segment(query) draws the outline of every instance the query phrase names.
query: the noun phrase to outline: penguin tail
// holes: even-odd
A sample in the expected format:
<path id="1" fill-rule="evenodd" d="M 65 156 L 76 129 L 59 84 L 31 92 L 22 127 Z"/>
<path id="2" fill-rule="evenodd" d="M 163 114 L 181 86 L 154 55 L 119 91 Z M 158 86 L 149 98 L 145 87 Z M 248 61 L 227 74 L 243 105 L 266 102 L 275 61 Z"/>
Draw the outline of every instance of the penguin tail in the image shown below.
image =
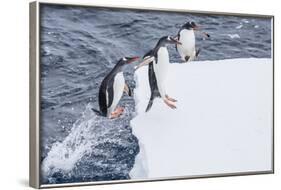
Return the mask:
<path id="1" fill-rule="evenodd" d="M 201 50 L 200 47 L 196 52 L 195 56 L 198 57 L 199 54 Z"/>
<path id="2" fill-rule="evenodd" d="M 155 98 L 156 97 L 160 97 L 159 91 L 158 93 L 156 92 L 153 94 L 152 95 L 150 99 L 145 112 L 148 112 L 151 108 L 153 104 L 153 102 Z"/>
<path id="3" fill-rule="evenodd" d="M 153 104 L 153 99 L 150 99 L 146 109 L 145 112 L 148 112 L 151 108 Z"/>
<path id="4" fill-rule="evenodd" d="M 160 93 L 158 89 L 158 87 L 156 87 L 153 91 L 152 89 L 152 93 L 148 104 L 146 110 L 147 113 L 151 108 L 153 104 L 154 99 L 157 97 L 161 97 Z"/>
<path id="5" fill-rule="evenodd" d="M 94 108 L 91 108 L 93 112 L 97 114 L 99 116 L 103 116 L 103 114 L 101 113 L 102 112 Z"/>

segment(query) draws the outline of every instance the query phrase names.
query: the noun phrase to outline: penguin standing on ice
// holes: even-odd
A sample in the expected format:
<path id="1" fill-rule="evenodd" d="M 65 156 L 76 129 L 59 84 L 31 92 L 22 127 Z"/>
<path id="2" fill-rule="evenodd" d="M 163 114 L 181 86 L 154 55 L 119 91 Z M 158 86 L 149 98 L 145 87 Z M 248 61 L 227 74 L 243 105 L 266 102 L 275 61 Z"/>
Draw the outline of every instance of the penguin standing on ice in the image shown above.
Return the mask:
<path id="1" fill-rule="evenodd" d="M 196 46 L 195 37 L 195 31 L 199 31 L 199 27 L 194 23 L 196 22 L 187 22 L 181 27 L 178 33 L 178 41 L 182 42 L 181 43 L 176 45 L 176 49 L 180 55 L 182 60 L 186 62 L 191 61 L 192 61 L 196 58 L 197 58 L 200 52 L 200 48 L 196 50 L 195 44 Z M 210 37 L 210 35 L 205 32 L 201 32 L 207 37 Z"/>
<path id="2" fill-rule="evenodd" d="M 122 96 L 124 91 L 129 95 L 131 96 L 131 92 L 130 88 L 126 85 L 123 73 L 123 67 L 127 64 L 131 63 L 139 59 L 139 57 L 124 57 L 119 60 L 115 66 L 110 72 L 103 80 L 99 89 L 99 94 L 98 99 L 100 111 L 93 109 L 93 111 L 103 116 L 110 118 L 116 118 L 120 116 L 123 112 L 124 108 L 120 107 L 116 108 Z"/>
<path id="3" fill-rule="evenodd" d="M 169 60 L 169 54 L 167 49 L 167 45 L 172 44 L 181 44 L 178 40 L 170 36 L 165 36 L 161 38 L 160 38 L 154 49 L 153 49 L 147 53 L 144 57 L 144 61 L 136 68 L 138 68 L 146 64 L 149 64 L 148 73 L 150 89 L 151 89 L 151 94 L 149 102 L 146 109 L 146 112 L 149 111 L 153 103 L 153 100 L 157 97 L 161 97 L 166 105 L 168 105 L 170 108 L 175 109 L 176 107 L 173 103 L 177 101 L 176 100 L 168 96 L 167 92 L 166 91 L 166 82 L 168 69 L 170 63 Z"/>

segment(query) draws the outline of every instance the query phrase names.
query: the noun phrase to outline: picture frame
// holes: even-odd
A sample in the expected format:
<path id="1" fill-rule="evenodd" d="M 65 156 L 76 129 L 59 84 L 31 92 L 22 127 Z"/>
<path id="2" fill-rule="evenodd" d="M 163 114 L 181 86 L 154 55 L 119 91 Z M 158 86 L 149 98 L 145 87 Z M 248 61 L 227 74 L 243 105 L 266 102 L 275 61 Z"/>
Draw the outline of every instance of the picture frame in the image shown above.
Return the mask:
<path id="1" fill-rule="evenodd" d="M 29 156 L 29 174 L 30 186 L 35 188 L 68 187 L 68 186 L 81 186 L 81 185 L 115 184 L 115 183 L 147 182 L 147 181 L 180 180 L 180 179 L 210 178 L 210 177 L 242 176 L 242 175 L 273 174 L 274 173 L 274 15 L 255 15 L 256 14 L 224 13 L 224 12 L 193 11 L 184 9 L 162 9 L 153 7 L 124 7 L 124 6 L 96 5 L 96 4 L 67 3 L 67 2 L 44 1 L 45 0 L 35 1 L 30 3 L 30 129 L 29 129 L 30 143 L 29 142 L 30 156 Z M 245 29 L 243 32 L 252 32 L 254 29 L 257 29 L 263 26 L 253 23 L 250 25 L 248 20 L 242 20 L 242 19 L 248 18 L 249 19 L 264 19 L 266 29 L 263 29 L 261 34 L 256 34 L 259 38 L 260 36 L 270 37 L 270 40 L 264 40 L 267 44 L 265 46 L 260 45 L 260 40 L 256 43 L 252 41 L 252 45 L 249 45 L 249 49 L 247 49 L 248 54 L 245 54 L 247 58 L 251 59 L 252 56 L 258 59 L 261 58 L 263 62 L 263 58 L 265 54 L 267 64 L 266 69 L 253 69 L 257 72 L 254 73 L 255 79 L 260 79 L 260 80 L 266 79 L 266 82 L 260 84 L 262 87 L 257 87 L 252 90 L 259 90 L 257 92 L 265 91 L 267 94 L 259 96 L 256 99 L 255 98 L 246 99 L 247 101 L 251 99 L 256 100 L 252 102 L 251 106 L 254 106 L 259 102 L 267 97 L 266 102 L 256 108 L 267 108 L 265 109 L 266 112 L 257 113 L 255 112 L 248 115 L 256 119 L 256 120 L 253 119 L 249 121 L 249 124 L 253 124 L 262 123 L 258 128 L 251 128 L 256 126 L 252 126 L 246 129 L 248 136 L 243 136 L 241 137 L 243 140 L 252 139 L 248 136 L 254 136 L 254 134 L 261 139 L 255 139 L 253 142 L 261 140 L 261 142 L 266 142 L 266 145 L 263 147 L 264 149 L 252 153 L 257 155 L 265 155 L 264 158 L 257 161 L 256 165 L 251 166 L 253 168 L 262 164 L 263 163 L 263 167 L 266 166 L 267 169 L 239 169 L 242 162 L 248 163 L 246 162 L 247 159 L 252 159 L 251 155 L 247 155 L 247 158 L 244 159 L 242 158 L 236 159 L 239 160 L 240 164 L 237 162 L 237 168 L 230 172 L 228 170 L 226 172 L 222 172 L 223 170 L 215 168 L 213 170 L 218 172 L 213 172 L 211 171 L 198 171 L 199 172 L 189 171 L 183 169 L 183 171 L 179 172 L 175 169 L 175 171 L 170 170 L 172 168 L 168 166 L 170 161 L 174 160 L 174 155 L 167 155 L 167 167 L 165 166 L 165 162 L 160 162 L 160 164 L 156 166 L 157 161 L 154 160 L 162 160 L 151 156 L 151 152 L 158 148 L 159 152 L 159 158 L 165 156 L 166 150 L 159 148 L 159 144 L 156 143 L 152 146 L 154 148 L 147 148 L 148 145 L 154 142 L 151 141 L 155 139 L 155 136 L 152 136 L 153 133 L 154 135 L 158 133 L 160 135 L 163 134 L 164 137 L 174 136 L 173 132 L 164 127 L 162 132 L 157 132 L 152 129 L 148 131 L 145 131 L 148 128 L 136 129 L 136 126 L 148 126 L 147 123 L 153 121 L 154 123 L 150 126 L 151 129 L 156 122 L 160 122 L 161 119 L 163 122 L 167 122 L 167 118 L 164 117 L 169 115 L 160 115 L 159 117 L 155 117 L 156 112 L 154 108 L 152 116 L 144 117 L 145 114 L 141 113 L 146 111 L 135 111 L 139 109 L 136 107 L 132 114 L 133 116 L 129 116 L 131 120 L 125 122 L 129 122 L 129 126 L 124 129 L 122 128 L 118 130 L 122 131 L 122 135 L 126 135 L 127 133 L 133 134 L 139 140 L 132 139 L 130 138 L 130 143 L 132 141 L 136 144 L 135 150 L 127 149 L 126 145 L 125 148 L 122 145 L 120 149 L 117 148 L 116 151 L 112 157 L 109 157 L 114 160 L 119 155 L 118 151 L 121 151 L 121 148 L 124 148 L 122 151 L 128 152 L 128 154 L 133 154 L 134 158 L 133 161 L 130 160 L 130 164 L 132 162 L 135 168 L 136 160 L 142 160 L 144 157 L 136 158 L 142 152 L 143 155 L 143 147 L 146 147 L 146 152 L 144 154 L 149 154 L 149 156 L 145 158 L 148 159 L 151 158 L 154 162 L 146 163 L 141 166 L 144 168 L 148 168 L 151 173 L 148 175 L 146 174 L 146 177 L 140 176 L 139 174 L 134 174 L 136 177 L 133 178 L 129 175 L 123 175 L 123 172 L 121 171 L 122 175 L 114 173 L 114 175 L 109 173 L 106 178 L 105 175 L 98 176 L 94 178 L 91 178 L 92 172 L 87 177 L 84 176 L 80 176 L 76 178 L 72 176 L 69 178 L 60 173 L 60 170 L 53 172 L 54 161 L 57 165 L 58 161 L 61 157 L 56 158 L 56 161 L 52 160 L 44 164 L 48 166 L 48 173 L 51 167 L 53 173 L 51 175 L 46 177 L 45 174 L 42 174 L 44 169 L 41 168 L 45 166 L 42 166 L 44 161 L 54 146 L 65 141 L 65 138 L 72 133 L 72 128 L 75 128 L 77 122 L 84 122 L 74 117 L 77 117 L 76 114 L 65 116 L 65 115 L 61 116 L 62 119 L 56 118 L 56 121 L 59 121 L 60 123 L 54 126 L 62 126 L 60 125 L 63 118 L 71 118 L 71 116 L 75 118 L 74 120 L 71 120 L 69 126 L 63 125 L 63 129 L 59 129 L 59 131 L 65 131 L 65 132 L 58 133 L 58 131 L 53 132 L 54 134 L 51 135 L 54 139 L 50 140 L 50 143 L 47 138 L 50 136 L 45 134 L 48 128 L 45 130 L 44 128 L 49 122 L 50 118 L 55 117 L 53 115 L 48 115 L 48 113 L 54 113 L 56 115 L 63 112 L 63 105 L 61 110 L 57 111 L 56 104 L 52 104 L 52 102 L 46 106 L 47 110 L 43 112 L 42 110 L 46 108 L 44 107 L 46 105 L 43 103 L 45 101 L 45 93 L 48 91 L 46 89 L 50 87 L 59 91 L 60 90 L 53 87 L 56 87 L 56 81 L 48 82 L 52 79 L 56 78 L 56 80 L 64 80 L 65 83 L 69 78 L 65 79 L 64 78 L 56 78 L 55 74 L 43 81 L 44 76 L 49 74 L 43 73 L 45 68 L 47 70 L 50 65 L 47 64 L 45 65 L 42 64 L 46 61 L 43 60 L 43 56 L 50 56 L 48 52 L 45 52 L 46 49 L 42 49 L 44 43 L 49 43 L 53 45 L 50 45 L 51 48 L 56 46 L 54 45 L 56 41 L 46 42 L 44 35 L 49 34 L 54 36 L 63 31 L 57 32 L 54 30 L 55 26 L 53 28 L 51 24 L 55 22 L 56 18 L 63 18 L 58 23 L 65 23 L 64 20 L 67 16 L 64 17 L 55 17 L 51 20 L 52 16 L 57 15 L 54 13 L 54 15 L 48 15 L 49 17 L 44 16 L 48 14 L 48 11 L 60 12 L 70 7 L 71 10 L 73 13 L 79 15 L 85 9 L 89 10 L 89 14 L 82 18 L 76 17 L 71 18 L 70 22 L 65 25 L 69 24 L 71 26 L 73 23 L 83 22 L 83 19 L 89 19 L 92 21 L 96 28 L 99 28 L 95 24 L 102 16 L 106 17 L 106 14 L 110 13 L 114 15 L 114 11 L 117 11 L 119 15 L 118 15 L 121 22 L 124 18 L 129 15 L 122 16 L 122 13 L 126 11 L 136 11 L 137 15 L 142 16 L 149 13 L 160 13 L 164 15 L 176 15 L 181 14 L 183 17 L 187 14 L 189 18 L 190 15 L 196 15 L 194 17 L 213 17 L 213 23 L 215 26 L 221 27 L 220 29 L 224 28 L 215 23 L 218 18 L 224 19 L 222 17 L 235 17 L 236 18 L 241 18 L 241 22 L 244 22 L 239 25 L 240 20 L 236 23 L 234 21 L 229 21 L 230 26 L 236 26 L 236 31 L 244 27 L 253 27 L 249 31 Z M 117 40 L 116 43 L 107 43 L 111 45 L 108 46 L 113 47 L 116 52 L 116 47 L 114 47 L 115 44 L 119 49 L 127 47 L 126 45 L 128 45 L 126 41 L 123 41 L 121 39 L 130 37 L 131 34 L 133 37 L 130 38 L 135 38 L 134 35 L 127 31 L 127 28 L 130 28 L 132 23 L 129 24 L 125 22 L 123 23 L 122 22 L 118 24 L 124 24 L 124 26 L 118 26 L 120 28 L 119 36 L 116 37 L 121 40 Z M 88 112 L 84 112 L 83 109 L 93 110 L 93 102 L 98 103 L 98 90 L 94 88 L 100 87 L 102 78 L 106 76 L 102 75 L 98 82 L 93 86 L 89 87 L 92 94 L 95 91 L 95 98 L 86 100 L 91 102 L 90 108 L 86 108 L 89 104 L 86 107 L 84 103 L 81 103 L 84 107 L 83 108 L 76 108 L 79 106 L 66 108 L 72 110 L 69 113 L 76 112 L 77 109 L 79 110 L 77 114 L 84 114 L 86 118 Z M 94 165 L 95 161 L 99 161 L 105 165 L 109 165 L 112 164 L 111 168 L 95 169 L 102 173 L 114 170 L 112 168 L 116 167 L 113 163 L 103 163 L 103 160 L 96 159 L 94 152 L 90 152 L 90 157 L 84 158 L 84 163 L 86 161 L 88 165 L 87 166 L 75 165 L 79 169 L 79 167 L 92 167 L 94 168 L 99 166 Z M 121 54 L 126 57 L 125 53 L 129 53 L 131 57 L 132 52 L 124 50 L 122 53 L 113 52 L 108 56 L 109 58 L 106 59 L 111 60 L 108 62 L 112 65 L 103 67 L 107 73 L 112 68 L 115 63 L 111 63 L 111 61 L 117 61 L 117 56 L 120 57 Z M 168 23 L 172 21 L 170 20 L 167 21 L 167 26 L 164 27 L 158 26 L 152 31 L 157 33 L 162 34 L 160 31 L 165 30 L 165 27 L 174 27 L 174 30 L 177 31 L 176 24 L 180 24 L 181 22 L 178 23 Z M 149 45 L 139 43 L 136 47 L 148 50 L 152 48 L 154 44 L 159 40 L 152 35 L 150 40 L 152 41 Z M 223 155 L 228 154 L 239 155 L 240 149 L 231 141 L 230 143 L 231 151 L 223 153 Z M 238 33 L 225 34 L 224 38 L 230 39 L 235 42 L 235 39 L 241 39 Z M 134 90 L 134 97 L 136 102 L 136 97 L 139 98 L 143 96 L 140 91 L 145 90 L 145 87 L 139 87 Z M 85 40 L 86 39 L 88 40 L 94 38 L 94 33 L 91 32 L 83 34 L 86 38 L 85 39 L 80 39 L 82 44 L 86 42 Z M 232 55 L 231 51 L 227 53 L 221 53 L 222 59 L 235 59 L 240 57 L 231 57 Z M 139 70 L 139 78 L 136 79 L 134 76 L 135 83 L 140 83 L 141 80 L 143 80 L 143 76 L 142 73 L 145 73 L 146 71 Z M 218 60 L 217 57 L 213 57 L 205 51 L 205 58 L 202 61 L 210 60 L 208 58 L 215 61 Z M 95 39 L 95 42 L 98 43 L 102 47 L 101 50 L 102 55 L 106 56 L 103 51 L 110 51 L 110 48 L 103 48 L 102 43 L 100 43 L 99 39 Z M 206 144 L 206 142 L 199 146 L 194 144 L 194 152 L 202 150 L 202 147 L 204 151 L 204 147 Z M 106 10 L 100 15 L 101 17 L 96 17 L 92 16 L 96 14 L 94 13 L 96 10 Z M 197 110 L 198 114 L 192 116 L 198 116 L 197 121 L 202 121 L 202 114 L 206 114 Z M 223 132 L 221 134 L 230 136 L 233 135 L 229 131 L 225 131 L 222 128 L 217 128 L 217 130 L 222 130 Z M 79 50 L 70 45 L 65 46 L 67 50 L 63 50 L 67 52 L 68 50 L 75 51 Z M 239 48 L 242 51 L 241 47 L 236 42 L 229 46 L 237 46 L 237 49 L 235 50 L 239 56 Z M 132 166 L 124 169 L 123 166 L 118 168 L 118 171 L 123 169 L 131 173 L 133 169 Z M 70 78 L 75 78 L 75 85 L 83 85 L 83 82 L 79 83 L 78 81 L 83 80 L 72 76 Z M 222 160 L 219 161 L 225 161 L 229 166 L 231 168 L 229 164 L 234 162 L 233 160 L 228 160 L 228 157 L 224 160 L 222 155 Z M 225 117 L 225 122 L 230 122 L 230 118 L 234 118 L 235 115 L 227 117 L 222 114 L 222 117 Z M 56 97 L 58 102 L 68 95 L 64 94 L 64 91 L 59 93 L 64 94 L 58 98 Z M 91 51 L 83 50 L 95 57 L 97 51 Z M 138 57 L 144 56 L 143 52 L 140 53 L 135 50 L 134 47 L 132 51 L 135 51 Z M 207 88 L 207 86 L 204 86 L 204 83 L 200 83 L 200 79 L 193 76 L 194 81 L 196 79 L 199 84 L 203 85 L 203 87 Z M 93 62 L 93 59 L 81 61 L 87 66 L 89 63 L 88 62 Z M 81 67 L 80 69 L 83 69 L 83 73 L 87 73 L 84 75 L 88 75 L 87 71 L 89 68 L 86 67 Z M 116 31 L 111 34 L 111 38 L 109 38 L 109 41 L 117 36 Z M 132 118 L 135 118 L 138 112 L 143 114 L 138 119 L 134 119 L 134 122 Z M 101 148 L 98 148 L 99 152 L 106 148 L 109 148 L 104 145 L 103 143 Z M 149 25 L 149 23 L 145 23 L 146 25 L 140 25 L 138 27 L 154 27 Z M 64 39 L 55 38 L 51 40 L 57 39 L 58 41 L 57 43 L 63 43 Z M 74 101 L 64 102 L 64 105 L 72 105 Z M 230 130 L 235 135 L 239 134 L 241 131 Z M 79 134 L 84 132 L 84 133 L 91 132 L 84 128 L 83 131 L 79 131 Z M 253 95 L 250 87 L 244 90 Z M 221 147 L 215 150 L 227 150 L 228 147 Z M 138 41 L 145 43 L 146 39 L 141 37 Z M 155 17 L 149 18 L 156 21 L 157 24 L 159 17 Z M 178 134 L 180 138 L 191 137 L 194 135 L 182 136 Z M 212 33 L 211 36 L 216 35 L 214 33 L 218 31 L 209 29 Z M 62 57 L 62 61 L 58 61 L 62 66 L 61 66 L 63 68 L 64 58 Z M 212 143 L 208 142 L 213 145 L 221 145 L 222 142 Z M 162 109 L 162 106 L 165 106 L 165 104 L 159 103 L 159 109 Z M 198 129 L 198 131 L 194 131 L 198 135 L 200 131 L 207 128 Z M 250 144 L 247 148 L 256 147 L 255 144 Z M 48 9 L 49 7 L 61 7 L 57 9 L 56 8 L 54 10 Z M 199 72 L 199 70 L 192 70 L 186 73 Z M 204 139 L 201 140 L 195 140 L 191 142 L 204 142 Z M 55 155 L 56 151 L 59 151 L 63 149 L 57 149 L 52 151 L 54 152 L 52 156 Z M 226 84 L 220 83 L 224 88 L 228 89 Z M 160 139 L 159 142 L 164 143 L 167 139 Z M 201 39 L 202 42 L 209 40 L 205 37 Z M 241 152 L 245 153 L 245 151 L 250 149 L 246 149 L 241 148 Z M 241 70 L 233 70 L 233 72 L 242 73 Z M 242 82 L 239 83 L 233 82 L 232 85 L 240 85 Z M 190 118 L 190 121 L 185 121 L 191 125 L 193 120 Z M 125 45 L 118 46 L 116 44 L 123 42 Z M 206 163 L 206 166 L 209 165 L 206 161 L 202 161 L 199 164 Z M 169 147 L 169 144 L 165 144 L 166 147 L 170 148 L 170 150 L 175 148 Z M 79 53 L 77 53 L 78 58 L 76 57 L 72 59 L 79 60 Z M 89 171 L 79 170 L 79 173 L 88 172 Z M 131 112 L 129 108 L 125 109 L 125 112 Z M 184 142 L 184 141 L 178 141 L 174 139 L 175 143 Z M 42 148 L 47 143 L 49 143 L 47 148 Z M 88 21 L 83 23 L 89 27 L 87 24 L 91 23 Z M 261 62 L 256 63 L 259 65 L 266 65 Z M 100 26 L 100 27 L 108 27 L 110 29 L 111 26 L 110 24 L 108 26 Z M 259 85 L 252 81 L 249 84 Z M 179 154 L 185 159 L 188 156 Z M 163 176 L 158 174 L 167 171 Z M 54 137 L 56 133 L 59 136 L 57 139 Z M 204 54 L 204 48 L 199 55 Z M 172 69 L 174 72 L 180 72 L 176 69 Z M 79 136 L 79 140 L 84 139 L 84 137 Z M 202 156 L 207 155 L 205 153 L 198 154 Z M 218 96 L 211 93 L 210 91 L 210 96 Z M 83 152 L 79 159 L 86 154 Z M 69 72 L 76 72 L 75 68 Z M 214 70 L 208 70 L 208 72 L 216 72 Z M 48 94 L 47 97 L 53 97 L 53 95 Z M 196 98 L 198 94 L 194 94 L 193 98 Z M 115 124 L 113 123 L 111 127 L 113 130 Z M 211 159 L 218 159 L 218 157 L 211 157 Z M 93 163 L 88 163 L 89 159 L 91 159 Z M 76 32 L 79 33 L 79 28 L 76 28 Z M 61 69 L 57 67 L 54 70 L 56 71 Z M 242 76 L 247 76 L 247 73 L 243 73 Z M 81 93 L 90 93 L 82 90 Z M 179 100 L 177 105 L 184 101 Z M 144 118 L 148 119 L 143 122 L 141 120 Z M 148 138 L 147 132 L 152 135 Z M 47 7 L 47 9 L 42 11 L 43 7 Z M 64 54 L 70 56 L 74 53 Z M 269 25 L 270 31 L 266 32 Z M 95 32 L 96 35 L 100 32 L 98 30 Z M 256 50 L 262 49 L 263 53 Z M 267 127 L 266 130 L 261 128 L 265 126 Z M 159 166 L 163 166 L 163 169 L 160 170 Z M 229 43 L 229 41 L 223 40 L 223 42 Z M 246 71 L 250 71 L 252 68 L 248 68 Z M 44 84 L 48 84 L 45 90 Z M 254 110 L 253 108 L 249 109 L 249 112 Z M 186 129 L 181 128 L 179 130 L 183 130 L 185 132 Z M 173 167 L 178 168 L 181 166 L 178 165 Z M 55 58 L 61 59 L 60 55 Z M 63 33 L 64 35 L 71 35 L 71 34 Z M 251 41 L 249 38 L 247 43 L 250 43 Z M 240 109 L 248 110 L 246 107 Z M 254 46 L 255 49 L 251 49 L 251 46 Z M 59 49 L 58 47 L 55 48 L 57 52 Z M 217 52 L 217 49 L 214 49 L 213 52 Z M 236 64 L 236 63 L 229 62 L 229 64 Z M 158 99 L 155 100 L 158 106 Z M 263 152 L 260 151 L 265 150 L 267 151 L 262 154 Z M 106 20 L 110 23 L 110 18 Z M 241 42 L 241 44 L 246 44 L 246 42 Z M 177 60 L 181 60 L 179 55 Z M 53 127 L 54 123 L 49 124 Z M 230 78 L 228 82 L 233 81 Z M 259 53 L 263 56 L 259 57 Z M 262 87 L 266 87 L 266 89 L 262 89 Z M 206 134 L 202 136 L 206 138 Z M 217 163 L 214 161 L 209 163 Z M 77 9 L 82 9 L 76 12 Z M 240 60 L 244 63 L 245 60 Z M 252 76 L 249 74 L 249 79 Z M 75 90 L 70 92 L 75 93 Z M 99 137 L 99 140 L 104 137 Z M 67 173 L 72 170 L 67 170 Z M 87 94 L 88 99 L 90 95 Z M 222 113 L 222 112 L 215 112 L 215 113 Z M 47 118 L 46 121 L 42 119 Z M 88 145 L 92 147 L 93 144 Z M 72 175 L 76 175 L 77 171 L 75 171 L 76 173 Z M 43 18 L 47 18 L 43 21 Z M 167 35 L 170 35 L 167 31 Z M 84 55 L 83 51 L 81 55 Z M 256 64 L 254 62 L 250 64 Z M 138 69 L 137 65 L 135 69 Z M 99 74 L 99 71 L 95 75 Z M 203 75 L 197 75 L 202 77 Z M 200 91 L 194 91 L 199 93 Z M 182 109 L 178 106 L 179 108 L 178 110 Z M 167 113 L 164 110 L 163 113 Z M 205 118 L 209 118 L 205 115 Z M 126 133 L 122 130 L 126 130 Z M 207 147 L 206 150 L 211 147 Z M 174 150 L 179 152 L 180 150 Z M 194 156 L 194 159 L 198 158 Z M 76 160 L 76 164 L 79 162 Z M 264 73 L 266 70 L 267 74 Z M 131 124 L 135 127 L 134 129 Z M 82 20 L 77 20 L 77 18 Z M 66 71 L 63 69 L 61 71 Z M 214 82 L 220 81 L 216 80 Z M 186 83 L 191 85 L 191 83 Z M 126 114 L 121 113 L 126 116 Z M 162 130 L 159 128 L 157 130 Z M 167 134 L 165 134 L 166 129 Z M 71 141 L 65 143 L 70 143 Z M 109 149 L 112 148 L 111 145 Z M 174 175 L 179 173 L 179 175 Z M 237 89 L 240 89 L 238 86 Z M 80 103 L 77 103 L 78 106 Z M 97 148 L 95 145 L 94 148 Z M 65 160 L 62 161 L 65 163 Z M 82 60 L 83 57 L 80 58 Z M 79 146 L 81 148 L 81 144 Z M 198 20 L 202 19 L 202 18 L 199 19 Z"/>

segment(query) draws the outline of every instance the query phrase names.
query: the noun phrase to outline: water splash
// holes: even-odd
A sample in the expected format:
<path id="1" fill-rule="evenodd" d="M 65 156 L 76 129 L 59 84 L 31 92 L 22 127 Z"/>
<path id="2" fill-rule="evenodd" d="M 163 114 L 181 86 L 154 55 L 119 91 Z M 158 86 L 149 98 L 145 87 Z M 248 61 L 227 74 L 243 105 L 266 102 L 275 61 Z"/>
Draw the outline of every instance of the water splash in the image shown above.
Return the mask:
<path id="1" fill-rule="evenodd" d="M 127 107 L 125 110 L 125 114 L 120 118 L 113 120 L 103 117 L 98 116 L 90 109 L 94 106 L 92 104 L 88 104 L 82 115 L 74 124 L 68 136 L 61 142 L 54 143 L 50 151 L 42 162 L 42 167 L 41 167 L 43 183 L 54 183 L 96 181 L 102 180 L 129 179 L 129 173 L 134 163 L 134 159 L 139 150 L 137 139 L 132 134 L 129 125 L 129 116 L 130 112 Z"/>

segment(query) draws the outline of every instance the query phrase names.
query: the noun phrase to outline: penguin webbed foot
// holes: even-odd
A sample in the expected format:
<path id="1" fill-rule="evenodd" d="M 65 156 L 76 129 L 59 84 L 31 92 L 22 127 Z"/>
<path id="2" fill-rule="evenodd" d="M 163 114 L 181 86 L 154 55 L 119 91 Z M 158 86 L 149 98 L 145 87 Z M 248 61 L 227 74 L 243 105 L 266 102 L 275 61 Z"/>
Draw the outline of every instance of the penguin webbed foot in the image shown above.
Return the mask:
<path id="1" fill-rule="evenodd" d="M 167 99 L 164 99 L 164 103 L 172 109 L 176 109 L 176 107 L 172 102 Z"/>
<path id="2" fill-rule="evenodd" d="M 170 101 L 173 102 L 177 102 L 177 100 L 168 96 L 169 95 L 165 95 L 165 98 Z"/>
<path id="3" fill-rule="evenodd" d="M 119 107 L 115 109 L 115 111 L 111 113 L 109 118 L 112 119 L 118 118 L 119 117 L 123 114 L 124 110 L 124 108 L 123 107 Z"/>
<path id="4" fill-rule="evenodd" d="M 178 101 L 172 98 L 167 95 L 165 95 L 164 102 L 164 103 L 170 107 L 172 109 L 176 109 L 177 108 L 176 105 L 172 104 Z"/>

